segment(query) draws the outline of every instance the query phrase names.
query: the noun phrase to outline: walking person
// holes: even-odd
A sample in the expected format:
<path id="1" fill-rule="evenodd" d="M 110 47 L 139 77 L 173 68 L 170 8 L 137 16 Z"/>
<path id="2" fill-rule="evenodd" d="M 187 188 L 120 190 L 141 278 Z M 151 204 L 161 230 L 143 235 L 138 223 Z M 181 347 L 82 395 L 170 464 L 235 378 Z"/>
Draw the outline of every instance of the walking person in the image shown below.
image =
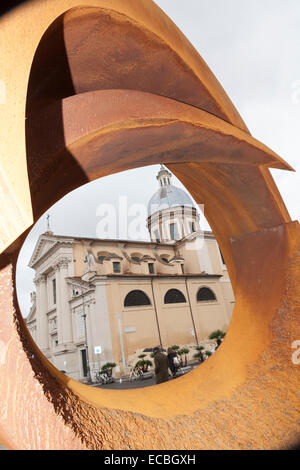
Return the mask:
<path id="1" fill-rule="evenodd" d="M 169 347 L 167 351 L 168 354 L 167 355 L 169 367 L 173 376 L 174 377 L 175 377 L 177 369 L 179 366 L 179 362 L 178 357 L 175 351 L 170 347 Z"/>
<path id="2" fill-rule="evenodd" d="M 213 352 L 214 352 L 218 349 L 222 342 L 222 341 L 219 337 L 216 342 L 217 342 L 217 344 L 214 349 Z"/>
<path id="3" fill-rule="evenodd" d="M 161 351 L 159 347 L 155 347 L 153 350 L 154 358 L 155 372 L 156 384 L 159 384 L 165 382 L 169 380 L 169 376 L 168 369 L 169 368 L 168 357 Z"/>

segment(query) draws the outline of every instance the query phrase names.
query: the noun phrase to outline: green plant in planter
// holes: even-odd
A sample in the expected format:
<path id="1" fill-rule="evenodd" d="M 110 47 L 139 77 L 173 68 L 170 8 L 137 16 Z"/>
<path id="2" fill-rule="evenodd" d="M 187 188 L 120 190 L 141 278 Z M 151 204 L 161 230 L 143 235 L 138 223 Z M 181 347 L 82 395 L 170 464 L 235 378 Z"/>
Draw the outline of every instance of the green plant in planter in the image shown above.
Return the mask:
<path id="1" fill-rule="evenodd" d="M 184 354 L 184 367 L 188 366 L 187 365 L 187 356 L 190 350 L 187 348 L 183 348 L 181 349 L 176 353 L 180 356 L 181 366 L 183 366 L 183 362 L 182 357 Z"/>
<path id="2" fill-rule="evenodd" d="M 111 363 L 110 362 L 106 363 L 102 366 L 101 371 L 102 373 L 106 373 L 110 378 L 112 375 L 112 371 L 115 366 L 116 368 L 116 364 L 115 363 Z"/>
<path id="3" fill-rule="evenodd" d="M 176 351 L 180 364 L 180 367 L 183 367 L 183 357 L 182 357 L 184 353 L 180 350 L 180 349 Z"/>
<path id="4" fill-rule="evenodd" d="M 221 330 L 217 330 L 213 332 L 212 332 L 209 337 L 209 339 L 213 340 L 222 339 L 225 337 L 226 333 Z"/>
<path id="5" fill-rule="evenodd" d="M 135 367 L 139 367 L 142 368 L 143 373 L 145 373 L 147 372 L 149 367 L 152 366 L 152 361 L 143 359 L 140 359 L 135 365 Z M 144 356 L 146 356 L 145 354 Z"/>
<path id="6" fill-rule="evenodd" d="M 199 351 L 193 355 L 193 358 L 197 359 L 200 363 L 204 362 L 204 358 L 202 353 L 203 352 Z"/>
<path id="7" fill-rule="evenodd" d="M 212 354 L 212 352 L 207 350 L 206 352 L 205 350 L 205 354 L 208 359 Z"/>
<path id="8" fill-rule="evenodd" d="M 176 352 L 177 351 L 180 349 L 180 346 L 176 345 L 172 345 L 171 348 L 172 349 Z"/>
<path id="9" fill-rule="evenodd" d="M 197 350 L 198 352 L 193 355 L 193 358 L 197 359 L 200 363 L 203 363 L 204 361 L 204 357 L 202 351 L 205 348 L 201 347 L 202 349 Z"/>
<path id="10" fill-rule="evenodd" d="M 195 350 L 197 351 L 193 356 L 193 358 L 199 359 L 197 360 L 201 363 L 204 362 L 204 356 L 202 352 L 203 350 L 204 352 L 204 347 L 200 345 L 196 345 L 198 346 L 195 346 Z"/>

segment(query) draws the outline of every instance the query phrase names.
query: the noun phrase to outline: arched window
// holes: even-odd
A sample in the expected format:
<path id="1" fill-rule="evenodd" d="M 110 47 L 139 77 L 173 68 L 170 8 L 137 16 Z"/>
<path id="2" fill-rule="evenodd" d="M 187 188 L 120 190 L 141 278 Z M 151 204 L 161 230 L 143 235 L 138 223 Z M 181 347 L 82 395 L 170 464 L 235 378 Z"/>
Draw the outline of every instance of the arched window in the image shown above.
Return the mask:
<path id="1" fill-rule="evenodd" d="M 160 257 L 160 259 L 166 263 L 169 263 L 169 259 L 168 259 L 170 255 L 168 254 L 161 254 Z"/>
<path id="2" fill-rule="evenodd" d="M 182 293 L 182 292 L 176 289 L 170 289 L 165 295 L 164 299 L 164 303 L 166 304 L 177 303 L 185 303 L 186 301 L 185 297 Z"/>
<path id="3" fill-rule="evenodd" d="M 140 253 L 135 253 L 137 252 L 133 253 L 129 256 L 131 256 L 131 260 L 135 262 L 140 263 L 141 259 L 144 256 Z"/>
<path id="4" fill-rule="evenodd" d="M 98 260 L 100 263 L 104 263 L 103 262 L 108 255 L 109 255 L 109 252 L 102 251 L 104 252 L 98 252 L 97 255 Z"/>
<path id="5" fill-rule="evenodd" d="M 143 291 L 139 290 L 133 290 L 127 294 L 124 301 L 124 305 L 125 307 L 138 306 L 144 306 L 151 305 L 150 299 L 149 298 Z"/>
<path id="6" fill-rule="evenodd" d="M 210 289 L 206 287 L 203 287 L 199 289 L 197 293 L 197 300 L 198 302 L 207 301 L 215 301 L 217 300 L 215 295 L 213 291 Z"/>

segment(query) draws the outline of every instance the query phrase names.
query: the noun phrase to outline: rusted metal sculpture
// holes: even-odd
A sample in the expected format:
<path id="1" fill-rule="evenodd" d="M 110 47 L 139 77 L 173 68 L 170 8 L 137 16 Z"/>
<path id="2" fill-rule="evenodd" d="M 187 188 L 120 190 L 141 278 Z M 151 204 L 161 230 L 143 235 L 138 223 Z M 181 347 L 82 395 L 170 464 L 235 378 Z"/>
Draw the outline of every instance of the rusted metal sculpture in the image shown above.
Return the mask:
<path id="1" fill-rule="evenodd" d="M 1 51 L 1 79 L 6 90 L 6 98 L 0 106 L 1 131 L 1 151 L 0 178 L 3 200 L 1 204 L 0 311 L 0 441 L 11 449 L 204 449 L 287 448 L 294 445 L 299 437 L 299 366 L 293 363 L 291 345 L 299 336 L 300 292 L 300 234 L 298 222 L 292 222 L 268 168 L 292 169 L 280 157 L 252 137 L 227 95 L 199 55 L 177 28 L 151 0 L 82 0 L 79 8 L 74 0 L 31 0 L 0 18 L 0 38 L 7 51 Z M 173 382 L 143 389 L 122 391 L 96 390 L 69 379 L 48 362 L 31 339 L 19 310 L 15 288 L 16 263 L 19 250 L 29 228 L 52 204 L 69 191 L 98 177 L 131 168 L 162 162 L 186 185 L 198 203 L 205 203 L 206 215 L 226 259 L 236 297 L 236 304 L 230 329 L 223 344 L 211 359 L 189 374 Z"/>

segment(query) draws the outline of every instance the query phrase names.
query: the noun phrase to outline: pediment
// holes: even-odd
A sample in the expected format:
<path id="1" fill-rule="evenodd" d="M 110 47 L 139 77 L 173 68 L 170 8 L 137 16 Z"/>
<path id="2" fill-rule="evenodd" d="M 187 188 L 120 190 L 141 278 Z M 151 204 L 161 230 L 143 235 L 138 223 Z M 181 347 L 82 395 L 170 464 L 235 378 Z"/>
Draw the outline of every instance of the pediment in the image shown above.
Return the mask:
<path id="1" fill-rule="evenodd" d="M 52 247 L 58 243 L 58 239 L 44 235 L 41 235 L 39 238 L 34 250 L 31 258 L 29 264 L 30 267 L 34 267 L 32 266 L 37 263 L 37 261 L 49 251 Z"/>

